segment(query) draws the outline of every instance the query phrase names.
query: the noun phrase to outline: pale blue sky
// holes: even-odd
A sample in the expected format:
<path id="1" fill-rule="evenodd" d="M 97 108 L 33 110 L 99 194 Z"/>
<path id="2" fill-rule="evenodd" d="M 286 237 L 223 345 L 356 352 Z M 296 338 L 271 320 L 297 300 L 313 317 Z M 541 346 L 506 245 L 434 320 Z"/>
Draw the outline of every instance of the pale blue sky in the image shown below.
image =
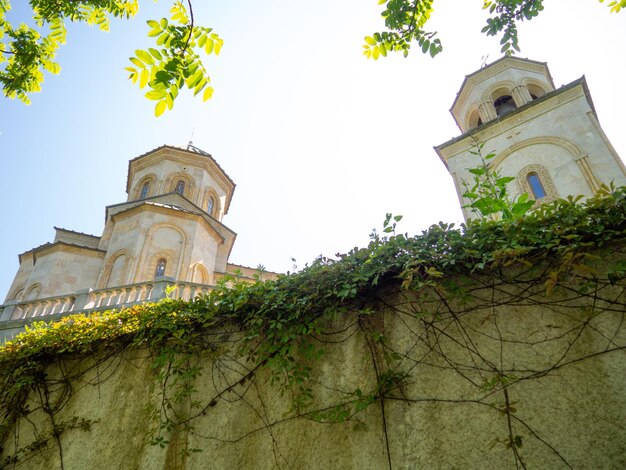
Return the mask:
<path id="1" fill-rule="evenodd" d="M 54 239 L 53 226 L 101 235 L 105 205 L 124 202 L 128 160 L 163 144 L 185 146 L 193 134 L 194 144 L 212 154 L 238 186 L 225 224 L 239 234 L 230 262 L 284 271 L 291 269 L 293 256 L 300 267 L 320 254 L 333 255 L 366 244 L 372 227 L 380 227 L 386 211 L 405 215 L 399 229 L 413 234 L 440 220 L 457 221 L 462 218 L 452 182 L 432 147 L 460 134 L 448 111 L 465 75 L 479 68 L 484 54 L 492 61 L 500 57 L 498 42 L 479 33 L 486 15 L 481 11 L 482 0 L 437 1 L 432 28 L 439 30 L 445 51 L 433 60 L 416 51 L 405 60 L 399 56 L 373 62 L 361 58 L 362 37 L 381 27 L 376 0 L 309 1 L 285 0 L 195 2 L 196 22 L 213 27 L 226 40 L 221 56 L 207 60 L 216 92 L 208 103 L 182 97 L 171 112 L 158 119 L 153 117 L 153 104 L 127 82 L 124 67 L 136 48 L 148 46 L 146 19 L 168 16 L 169 2 L 145 2 L 138 20 L 113 23 L 109 34 L 79 24 L 70 28 L 68 44 L 60 50 L 61 76 L 48 76 L 42 93 L 33 96 L 30 107 L 0 97 L 0 156 L 5 170 L 1 187 L 3 233 L 0 245 L 0 294 L 3 298 L 18 267 L 17 254 Z M 594 0 L 547 0 L 544 14 L 521 28 L 522 57 L 548 62 L 557 87 L 586 75 L 600 121 L 619 154 L 626 157 L 626 135 L 623 126 L 626 98 L 623 86 L 626 70 L 626 13 L 610 15 L 607 8 Z M 16 0 L 14 18 L 23 15 Z"/>

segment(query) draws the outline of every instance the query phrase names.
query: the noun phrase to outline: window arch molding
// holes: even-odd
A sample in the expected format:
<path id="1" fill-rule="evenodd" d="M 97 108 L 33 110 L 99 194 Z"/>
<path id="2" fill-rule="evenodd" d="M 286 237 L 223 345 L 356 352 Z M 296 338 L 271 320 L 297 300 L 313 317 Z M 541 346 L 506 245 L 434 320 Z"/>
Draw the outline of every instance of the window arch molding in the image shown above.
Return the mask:
<path id="1" fill-rule="evenodd" d="M 138 200 L 153 196 L 155 195 L 156 189 L 157 178 L 156 174 L 152 173 L 143 177 L 139 181 L 135 186 L 133 194 L 133 200 Z M 142 198 L 142 191 L 146 183 L 148 183 L 148 190 L 146 195 Z"/>
<path id="2" fill-rule="evenodd" d="M 25 285 L 23 284 L 14 289 L 13 291 L 7 298 L 8 301 L 19 301 L 23 299 L 25 291 Z"/>
<path id="3" fill-rule="evenodd" d="M 220 212 L 220 201 L 215 191 L 211 189 L 207 189 L 205 192 L 202 204 L 202 209 L 206 211 L 208 214 L 217 219 Z M 213 198 L 213 206 L 211 209 L 209 206 L 209 201 Z"/>
<path id="4" fill-rule="evenodd" d="M 165 258 L 174 271 L 170 272 L 172 277 L 179 278 L 181 268 L 183 265 L 183 261 L 186 255 L 188 240 L 187 236 L 181 228 L 173 224 L 164 222 L 153 224 L 148 231 L 144 240 L 139 260 L 136 266 L 135 274 L 133 274 L 134 282 L 141 282 L 142 273 L 146 276 L 150 276 L 154 274 L 158 259 Z M 171 229 L 179 234 L 180 240 L 180 248 L 176 257 L 171 256 L 161 250 L 155 251 L 149 254 L 156 232 L 164 228 Z"/>
<path id="5" fill-rule="evenodd" d="M 537 199 L 537 203 L 546 203 L 558 199 L 558 195 L 556 189 L 547 169 L 543 166 L 538 164 L 532 164 L 523 168 L 518 172 L 517 179 L 521 192 L 526 193 L 532 198 L 535 196 L 535 190 L 532 186 L 530 180 L 534 176 L 536 176 L 546 196 Z"/>
<path id="6" fill-rule="evenodd" d="M 528 139 L 517 143 L 510 146 L 498 154 L 491 162 L 489 166 L 495 168 L 500 167 L 504 160 L 506 160 L 511 155 L 525 147 L 541 144 L 550 144 L 562 147 L 569 152 L 574 161 L 584 157 L 585 155 L 579 147 L 567 140 L 556 137 L 538 137 L 536 138 Z"/>
<path id="7" fill-rule="evenodd" d="M 488 87 L 483 93 L 482 98 L 482 102 L 494 101 L 501 97 L 505 95 L 511 95 L 513 90 L 518 84 L 512 81 L 500 81 Z"/>
<path id="8" fill-rule="evenodd" d="M 202 263 L 198 262 L 191 265 L 189 271 L 189 278 L 190 282 L 198 283 L 203 284 L 210 284 L 210 278 L 207 270 Z"/>
<path id="9" fill-rule="evenodd" d="M 543 96 L 551 91 L 551 87 L 547 84 L 531 78 L 527 78 L 522 81 L 522 85 L 528 89 L 530 95 L 535 97 L 533 99 L 539 98 Z"/>
<path id="10" fill-rule="evenodd" d="M 114 253 L 105 264 L 101 283 L 99 284 L 100 288 L 110 287 L 114 287 L 118 285 L 122 285 L 126 282 L 126 278 L 128 273 L 129 257 L 129 253 L 125 248 Z M 112 284 L 110 283 L 116 279 L 111 279 L 112 272 L 114 267 L 119 261 L 123 261 L 119 275 L 118 283 Z"/>
<path id="11" fill-rule="evenodd" d="M 41 289 L 41 284 L 39 283 L 35 283 L 29 287 L 24 298 L 24 300 L 34 300 L 40 297 Z"/>
<path id="12" fill-rule="evenodd" d="M 182 195 L 188 199 L 192 199 L 195 191 L 195 185 L 193 180 L 188 173 L 181 172 L 177 172 L 169 175 L 166 182 L 166 193 L 176 192 L 177 186 L 181 180 L 184 184 L 184 190 Z"/>
<path id="13" fill-rule="evenodd" d="M 470 130 L 475 128 L 483 124 L 482 120 L 479 113 L 479 108 L 476 104 L 468 110 L 465 125 L 465 130 Z"/>

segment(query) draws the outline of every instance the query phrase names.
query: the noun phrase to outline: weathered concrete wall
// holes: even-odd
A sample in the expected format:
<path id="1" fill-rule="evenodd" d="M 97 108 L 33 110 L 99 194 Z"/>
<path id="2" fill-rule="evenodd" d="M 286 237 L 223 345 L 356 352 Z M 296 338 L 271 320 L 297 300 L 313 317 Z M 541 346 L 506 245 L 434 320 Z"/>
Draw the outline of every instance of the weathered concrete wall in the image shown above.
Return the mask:
<path id="1" fill-rule="evenodd" d="M 48 367 L 49 378 L 70 377 L 69 384 L 61 380 L 51 388 L 51 400 L 65 403 L 54 419 L 57 426 L 76 417 L 94 421 L 90 430 L 68 429 L 60 435 L 60 448 L 53 438 L 29 456 L 19 468 L 46 469 L 61 468 L 61 451 L 64 469 L 145 469 L 168 468 L 210 469 L 337 468 L 477 468 L 516 468 L 514 450 L 527 468 L 626 468 L 626 331 L 624 311 L 611 307 L 625 302 L 622 287 L 608 287 L 589 301 L 562 297 L 558 292 L 546 297 L 538 290 L 523 301 L 518 290 L 502 287 L 497 301 L 488 297 L 470 308 L 463 302 L 448 303 L 446 312 L 437 301 L 391 290 L 382 292 L 376 315 L 359 316 L 353 312 L 329 322 L 315 343 L 326 351 L 321 361 L 311 363 L 314 401 L 310 409 L 327 411 L 354 400 L 356 389 L 375 396 L 386 373 L 390 380 L 388 389 L 363 411 L 355 414 L 352 402 L 349 421 L 320 423 L 291 410 L 290 390 L 282 394 L 279 386 L 270 383 L 271 371 L 264 366 L 249 374 L 255 365 L 238 356 L 223 332 L 212 332 L 215 348 L 195 358 L 203 374 L 196 380 L 194 398 L 200 405 L 192 412 L 191 429 L 180 427 L 163 433 L 170 442 L 163 448 L 148 444 L 150 430 L 158 426 L 156 415 L 163 404 L 148 350 L 103 351 L 91 358 L 68 358 L 61 364 Z M 40 438 L 50 436 L 51 420 L 42 410 L 34 393 L 28 420 L 23 419 L 3 444 L 2 458 Z M 475 299 L 494 290 L 474 290 Z M 518 446 L 510 447 L 510 437 L 519 436 Z M 184 448 L 201 450 L 183 455 Z M 495 376 L 506 377 L 493 383 Z"/>

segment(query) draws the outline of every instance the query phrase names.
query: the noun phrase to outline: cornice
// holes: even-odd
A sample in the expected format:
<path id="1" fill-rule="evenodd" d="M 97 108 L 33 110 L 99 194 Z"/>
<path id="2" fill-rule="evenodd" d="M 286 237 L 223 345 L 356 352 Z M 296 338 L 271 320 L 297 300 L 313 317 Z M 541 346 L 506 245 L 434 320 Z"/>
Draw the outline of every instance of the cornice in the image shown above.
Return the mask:
<path id="1" fill-rule="evenodd" d="M 487 80 L 509 68 L 530 72 L 541 73 L 547 72 L 548 79 L 553 88 L 555 87 L 546 62 L 541 62 L 527 59 L 505 56 L 486 66 L 466 76 L 449 111 L 453 114 L 455 109 L 464 107 L 471 90 L 472 86 L 481 81 Z M 512 67 L 511 63 L 515 64 Z"/>
<path id="2" fill-rule="evenodd" d="M 174 213 L 178 217 L 199 217 L 220 237 L 221 241 L 230 240 L 234 241 L 237 235 L 234 231 L 208 214 L 183 196 L 177 193 L 169 193 L 165 195 L 156 196 L 142 200 L 124 203 L 106 207 L 107 216 L 107 221 L 110 217 L 113 221 L 124 213 L 129 213 L 142 207 L 146 210 L 151 210 L 170 214 Z M 171 199 L 172 197 L 180 200 L 177 204 L 172 204 L 171 200 L 167 202 L 159 202 L 167 199 Z"/>
<path id="3" fill-rule="evenodd" d="M 136 172 L 151 166 L 160 161 L 166 159 L 170 161 L 204 169 L 212 176 L 221 187 L 227 195 L 224 213 L 227 214 L 236 185 L 210 154 L 203 154 L 175 147 L 164 145 L 133 159 L 129 161 L 127 176 L 126 189 L 127 194 L 130 194 L 132 175 Z"/>
<path id="4" fill-rule="evenodd" d="M 529 121 L 584 96 L 592 111 L 594 110 L 586 84 L 585 77 L 581 78 L 547 94 L 499 118 L 488 122 L 446 142 L 434 148 L 447 166 L 446 161 L 463 152 L 468 148 L 468 140 L 477 140 L 483 142 L 494 138 L 524 124 Z"/>
<path id="5" fill-rule="evenodd" d="M 97 248 L 93 248 L 80 245 L 70 244 L 70 243 L 58 241 L 59 242 L 47 243 L 39 246 L 18 255 L 19 262 L 22 263 L 23 257 L 29 254 L 33 256 L 33 264 L 35 264 L 38 255 L 41 256 L 54 251 L 77 252 L 85 252 L 85 254 L 90 254 L 91 256 L 103 258 L 107 251 Z"/>

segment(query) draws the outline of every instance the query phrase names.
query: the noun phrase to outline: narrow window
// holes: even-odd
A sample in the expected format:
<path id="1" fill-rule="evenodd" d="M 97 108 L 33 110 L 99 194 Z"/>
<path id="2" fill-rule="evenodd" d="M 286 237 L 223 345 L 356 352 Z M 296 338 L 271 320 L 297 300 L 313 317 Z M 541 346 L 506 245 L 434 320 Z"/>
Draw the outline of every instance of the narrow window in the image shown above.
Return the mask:
<path id="1" fill-rule="evenodd" d="M 537 200 L 542 198 L 546 196 L 546 192 L 537 173 L 532 172 L 527 175 L 527 180 L 532 192 L 533 197 Z"/>
<path id="2" fill-rule="evenodd" d="M 165 270 L 167 262 L 166 259 L 162 258 L 158 260 L 155 273 L 155 277 L 163 277 L 165 274 Z"/>
<path id="3" fill-rule="evenodd" d="M 211 195 L 208 200 L 207 207 L 207 213 L 212 214 L 215 203 L 214 199 Z"/>
<path id="4" fill-rule="evenodd" d="M 146 181 L 142 187 L 140 195 L 140 199 L 145 199 L 148 195 L 148 194 L 150 183 Z"/>
<path id="5" fill-rule="evenodd" d="M 183 180 L 179 180 L 176 185 L 175 190 L 175 192 L 181 195 L 184 195 L 185 187 L 185 183 Z"/>

